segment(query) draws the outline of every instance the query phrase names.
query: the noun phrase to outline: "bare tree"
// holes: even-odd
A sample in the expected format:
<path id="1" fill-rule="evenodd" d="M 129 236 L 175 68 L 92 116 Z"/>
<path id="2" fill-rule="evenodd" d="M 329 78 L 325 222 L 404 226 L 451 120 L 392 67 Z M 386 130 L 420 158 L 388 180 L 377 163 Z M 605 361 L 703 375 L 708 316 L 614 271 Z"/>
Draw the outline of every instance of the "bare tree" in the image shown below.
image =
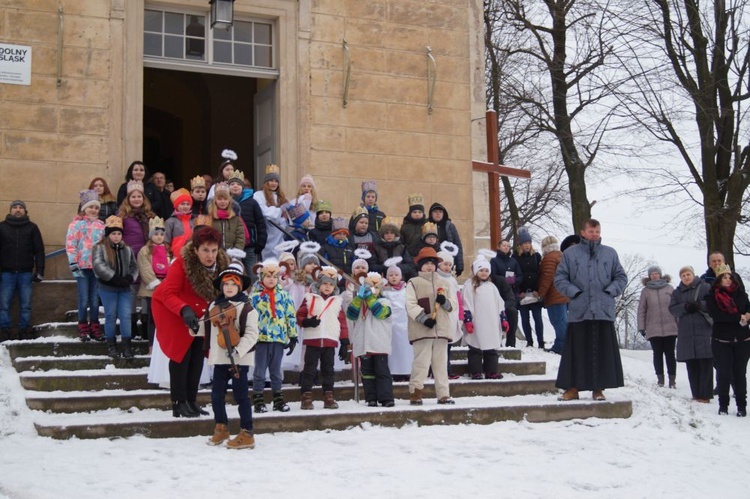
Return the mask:
<path id="1" fill-rule="evenodd" d="M 637 313 L 640 296 L 643 288 L 641 281 L 650 266 L 655 264 L 650 261 L 646 261 L 641 254 L 624 254 L 621 263 L 628 277 L 628 282 L 622 294 L 617 300 L 615 308 L 615 326 L 621 348 L 629 349 L 643 349 L 647 343 L 637 332 Z"/>
<path id="2" fill-rule="evenodd" d="M 495 13 L 515 31 L 512 43 L 494 46 L 501 55 L 526 70 L 508 76 L 507 83 L 499 90 L 511 101 L 517 103 L 530 122 L 531 129 L 555 137 L 568 180 L 573 226 L 578 231 L 586 219 L 590 218 L 591 204 L 587 196 L 586 175 L 605 143 L 608 132 L 617 129 L 616 116 L 608 106 L 607 101 L 620 83 L 610 77 L 615 73 L 607 66 L 616 60 L 612 55 L 616 41 L 605 3 L 592 0 L 545 0 L 541 2 L 530 2 L 523 0 L 497 0 L 487 2 Z"/>
<path id="3" fill-rule="evenodd" d="M 675 185 L 702 209 L 708 251 L 719 250 L 726 255 L 728 263 L 732 264 L 737 227 L 748 220 L 742 212 L 748 201 L 747 190 L 750 180 L 750 137 L 747 110 L 743 105 L 750 97 L 750 43 L 747 36 L 750 31 L 750 14 L 747 0 L 718 0 L 703 2 L 696 0 L 649 0 L 632 5 L 631 17 L 624 17 L 620 26 L 622 37 L 629 44 L 630 54 L 621 60 L 631 73 L 631 89 L 618 93 L 629 115 L 656 140 L 671 145 L 677 152 L 685 168 L 683 175 L 674 175 Z M 740 238 L 739 242 L 744 246 L 748 238 Z"/>
<path id="4" fill-rule="evenodd" d="M 564 228 L 560 218 L 569 208 L 563 164 L 558 155 L 553 154 L 541 137 L 541 132 L 523 108 L 522 104 L 515 96 L 524 89 L 509 90 L 521 73 L 527 70 L 523 61 L 517 58 L 512 58 L 507 48 L 516 45 L 516 31 L 503 18 L 494 1 L 485 0 L 484 4 L 487 92 L 488 107 L 496 111 L 498 119 L 499 160 L 501 164 L 510 164 L 516 167 L 523 167 L 533 172 L 530 180 L 501 177 L 505 198 L 502 205 L 501 232 L 508 240 L 515 240 L 519 226 Z"/>

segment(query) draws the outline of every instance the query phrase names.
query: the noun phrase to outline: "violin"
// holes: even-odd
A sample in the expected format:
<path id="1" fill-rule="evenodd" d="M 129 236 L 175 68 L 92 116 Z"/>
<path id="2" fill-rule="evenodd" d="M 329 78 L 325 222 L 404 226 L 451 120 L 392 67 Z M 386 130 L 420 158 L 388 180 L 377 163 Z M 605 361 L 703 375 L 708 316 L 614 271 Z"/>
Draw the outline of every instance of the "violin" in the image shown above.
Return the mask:
<path id="1" fill-rule="evenodd" d="M 239 371 L 235 363 L 232 353 L 233 349 L 239 344 L 240 339 L 240 335 L 235 325 L 236 311 L 236 307 L 232 306 L 229 302 L 219 304 L 210 311 L 209 318 L 211 324 L 218 328 L 222 333 L 217 336 L 217 341 L 220 348 L 225 349 L 230 360 L 231 366 L 230 370 L 235 378 L 239 378 Z"/>

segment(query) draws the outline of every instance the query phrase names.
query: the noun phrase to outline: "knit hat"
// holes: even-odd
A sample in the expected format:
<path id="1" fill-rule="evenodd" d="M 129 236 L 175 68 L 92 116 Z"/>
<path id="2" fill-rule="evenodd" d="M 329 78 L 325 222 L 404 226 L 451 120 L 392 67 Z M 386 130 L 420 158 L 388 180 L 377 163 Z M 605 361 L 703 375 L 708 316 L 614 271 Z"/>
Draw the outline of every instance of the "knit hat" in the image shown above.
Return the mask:
<path id="1" fill-rule="evenodd" d="M 143 193 L 144 191 L 144 185 L 142 181 L 138 180 L 131 180 L 127 182 L 126 192 L 128 195 L 132 192 L 136 190 L 137 190 Z"/>
<path id="2" fill-rule="evenodd" d="M 431 222 L 427 222 L 422 225 L 421 231 L 421 235 L 423 241 L 427 236 L 431 235 L 438 236 L 438 229 L 437 224 Z"/>
<path id="3" fill-rule="evenodd" d="M 567 236 L 562 242 L 559 249 L 563 252 L 570 247 L 574 245 L 580 244 L 581 239 L 579 235 L 573 234 L 574 235 Z"/>
<path id="4" fill-rule="evenodd" d="M 433 260 L 435 264 L 441 263 L 442 259 L 438 255 L 435 250 L 435 249 L 429 246 L 427 246 L 422 248 L 414 258 L 414 261 L 419 269 L 424 261 Z"/>
<path id="5" fill-rule="evenodd" d="M 274 164 L 268 164 L 265 169 L 265 174 L 264 178 L 263 183 L 265 183 L 271 180 L 275 180 L 280 183 L 280 167 Z"/>
<path id="6" fill-rule="evenodd" d="M 251 279 L 245 274 L 243 262 L 236 260 L 232 260 L 232 261 L 225 270 L 220 273 L 218 277 L 213 280 L 213 285 L 217 290 L 222 291 L 222 282 L 226 280 L 232 280 L 237 283 L 241 291 L 249 288 L 251 284 Z"/>
<path id="7" fill-rule="evenodd" d="M 390 216 L 386 216 L 382 221 L 380 227 L 380 232 L 381 238 L 386 233 L 390 232 L 396 234 L 397 238 L 400 234 L 400 221 L 395 217 Z"/>
<path id="8" fill-rule="evenodd" d="M 314 208 L 316 213 L 325 212 L 332 213 L 332 205 L 329 201 L 323 200 L 318 200 Z"/>
<path id="9" fill-rule="evenodd" d="M 559 251 L 559 242 L 556 237 L 552 236 L 548 236 L 543 239 L 541 243 L 542 249 L 542 253 L 545 254 L 555 251 Z"/>
<path id="10" fill-rule="evenodd" d="M 388 267 L 386 274 L 386 278 L 390 278 L 393 275 L 398 275 L 400 279 L 403 279 L 402 271 L 401 268 L 396 265 L 391 265 L 393 266 Z"/>
<path id="11" fill-rule="evenodd" d="M 695 275 L 695 272 L 693 267 L 688 265 L 689 266 L 684 266 L 681 268 L 680 269 L 678 275 L 682 276 L 681 275 L 685 272 L 688 271 L 694 275 Z"/>
<path id="12" fill-rule="evenodd" d="M 288 215 L 295 224 L 300 225 L 309 218 L 309 212 L 303 204 L 299 203 L 288 207 L 287 210 Z"/>
<path id="13" fill-rule="evenodd" d="M 206 188 L 206 184 L 205 179 L 203 176 L 199 175 L 190 180 L 190 187 L 191 191 L 197 188 L 201 187 L 205 189 Z"/>
<path id="14" fill-rule="evenodd" d="M 449 262 L 452 268 L 454 264 L 454 258 L 451 254 L 444 250 L 442 250 L 438 252 L 437 253 L 438 258 L 440 258 L 442 262 Z"/>
<path id="15" fill-rule="evenodd" d="M 16 206 L 20 206 L 24 208 L 24 210 L 27 210 L 26 204 L 23 201 L 19 200 L 15 200 L 10 203 L 9 211 L 10 210 L 11 210 Z M 97 202 L 98 200 L 98 193 L 97 195 Z M 87 191 L 83 191 L 81 192 L 85 192 Z M 97 191 L 93 191 L 91 192 L 95 192 Z"/>
<path id="16" fill-rule="evenodd" d="M 313 191 L 316 187 L 315 182 L 311 174 L 306 174 L 300 179 L 299 186 L 300 188 L 304 183 L 308 183 L 312 185 L 313 189 Z"/>
<path id="17" fill-rule="evenodd" d="M 151 238 L 157 230 L 165 231 L 165 221 L 160 217 L 156 216 L 153 218 L 149 219 L 149 232 L 148 237 Z"/>
<path id="18" fill-rule="evenodd" d="M 364 248 L 358 248 L 354 250 L 354 254 L 357 258 L 352 262 L 352 269 L 356 266 L 365 266 L 369 270 L 369 263 L 366 261 L 372 258 L 372 254 L 368 250 Z"/>
<path id="19" fill-rule="evenodd" d="M 96 190 L 82 190 L 79 194 L 81 210 L 79 211 L 84 212 L 87 207 L 91 206 L 95 206 L 100 207 L 101 205 L 99 200 L 99 196 Z M 25 204 L 24 204 L 19 201 L 15 201 L 11 204 L 11 208 L 19 203 L 23 205 L 24 209 L 26 208 Z"/>
<path id="20" fill-rule="evenodd" d="M 240 183 L 244 188 L 244 181 L 245 177 L 243 172 L 235 169 L 230 175 L 227 181 L 227 184 L 230 185 L 234 182 Z"/>
<path id="21" fill-rule="evenodd" d="M 340 276 L 336 268 L 329 266 L 324 266 L 318 268 L 314 270 L 312 275 L 314 279 L 318 284 L 329 283 L 334 285 L 334 287 L 338 283 Z M 336 293 L 336 290 L 333 291 Z"/>
<path id="22" fill-rule="evenodd" d="M 532 239 L 531 235 L 526 227 L 523 226 L 518 228 L 518 244 L 520 245 L 526 243 L 531 243 Z"/>
<path id="23" fill-rule="evenodd" d="M 296 259 L 292 252 L 281 252 L 279 256 L 279 262 L 288 262 L 290 261 L 296 265 Z"/>
<path id="24" fill-rule="evenodd" d="M 490 263 L 484 255 L 480 254 L 474 261 L 472 264 L 472 271 L 475 276 L 479 272 L 477 271 L 484 269 L 491 270 Z"/>
<path id="25" fill-rule="evenodd" d="M 362 190 L 362 196 L 361 198 L 363 202 L 366 194 L 370 192 L 374 192 L 376 197 L 377 202 L 377 186 L 375 181 L 367 180 L 362 182 L 361 186 Z"/>
<path id="26" fill-rule="evenodd" d="M 655 272 L 659 274 L 660 277 L 662 277 L 662 271 L 660 267 L 655 265 L 648 267 L 647 274 L 649 278 L 651 274 Z"/>
<path id="27" fill-rule="evenodd" d="M 214 197 L 216 198 L 220 196 L 230 198 L 229 184 L 225 182 L 220 182 L 215 184 L 214 191 Z"/>
<path id="28" fill-rule="evenodd" d="M 184 202 L 188 202 L 192 208 L 193 200 L 188 190 L 181 188 L 171 192 L 170 199 L 174 208 L 177 209 L 180 204 Z"/>
<path id="29" fill-rule="evenodd" d="M 348 236 L 349 234 L 348 225 L 346 220 L 342 217 L 337 217 L 332 219 L 332 230 L 331 235 L 335 235 L 342 232 Z"/>
<path id="30" fill-rule="evenodd" d="M 109 236 L 112 232 L 118 232 L 123 233 L 123 223 L 121 218 L 117 216 L 113 215 L 106 219 L 105 224 L 105 236 Z"/>
<path id="31" fill-rule="evenodd" d="M 307 264 L 312 263 L 318 266 L 320 265 L 320 261 L 317 255 L 321 248 L 320 244 L 313 241 L 307 241 L 300 244 L 297 256 L 297 265 L 299 269 L 303 269 Z"/>
<path id="32" fill-rule="evenodd" d="M 424 212 L 424 199 L 421 193 L 415 193 L 408 196 L 409 212 L 416 210 L 420 210 Z"/>
<path id="33" fill-rule="evenodd" d="M 717 281 L 724 274 L 732 274 L 732 271 L 730 266 L 726 264 L 725 264 L 718 266 L 714 271 Z"/>

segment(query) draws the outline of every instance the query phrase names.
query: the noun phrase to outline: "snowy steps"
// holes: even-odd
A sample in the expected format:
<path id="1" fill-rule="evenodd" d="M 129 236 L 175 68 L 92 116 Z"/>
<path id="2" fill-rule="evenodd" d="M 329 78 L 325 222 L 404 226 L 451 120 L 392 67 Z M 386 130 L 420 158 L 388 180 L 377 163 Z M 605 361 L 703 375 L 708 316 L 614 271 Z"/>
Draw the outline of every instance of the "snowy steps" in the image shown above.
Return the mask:
<path id="1" fill-rule="evenodd" d="M 211 434 L 214 424 L 211 416 L 194 419 L 178 419 L 171 416 L 169 392 L 147 383 L 147 343 L 133 342 L 136 359 L 108 359 L 104 343 L 78 343 L 75 325 L 60 324 L 36 329 L 41 338 L 31 341 L 17 341 L 5 343 L 23 386 L 27 391 L 27 400 L 38 434 L 55 438 L 110 438 L 143 435 L 154 438 L 182 437 Z M 452 349 L 452 372 L 464 375 L 451 383 L 451 395 L 457 401 L 455 406 L 437 405 L 431 379 L 425 385 L 423 406 L 409 406 L 408 383 L 394 382 L 395 408 L 370 408 L 355 400 L 355 392 L 349 368 L 336 373 L 335 396 L 341 407 L 337 410 L 322 409 L 322 392 L 319 386 L 313 390 L 316 410 L 302 411 L 299 407 L 298 372 L 286 372 L 283 393 L 292 410 L 288 413 L 272 412 L 254 415 L 255 431 L 259 433 L 318 430 L 340 430 L 365 425 L 393 426 L 451 424 L 488 424 L 501 421 L 547 422 L 594 417 L 607 418 L 628 418 L 632 413 L 632 404 L 626 400 L 557 402 L 554 378 L 547 375 L 545 361 L 522 361 L 522 350 L 501 348 L 498 368 L 506 377 L 502 380 L 472 380 L 467 375 L 466 348 Z M 227 397 L 231 431 L 237 431 L 239 422 L 230 391 Z M 197 403 L 210 411 L 210 390 L 201 389 Z M 265 397 L 270 409 L 271 391 L 266 388 Z"/>

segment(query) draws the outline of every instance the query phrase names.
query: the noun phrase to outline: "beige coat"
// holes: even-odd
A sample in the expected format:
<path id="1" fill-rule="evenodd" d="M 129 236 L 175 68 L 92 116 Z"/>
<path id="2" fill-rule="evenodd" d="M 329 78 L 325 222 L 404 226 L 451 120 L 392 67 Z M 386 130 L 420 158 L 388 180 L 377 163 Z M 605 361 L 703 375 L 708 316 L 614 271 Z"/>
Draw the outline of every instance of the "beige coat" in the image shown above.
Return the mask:
<path id="1" fill-rule="evenodd" d="M 243 366 L 254 366 L 255 352 L 250 350 L 254 348 L 258 338 L 258 311 L 254 309 L 247 314 L 245 329 L 238 344 L 235 348 L 236 352 L 233 356 L 236 364 Z M 210 345 L 208 360 L 209 365 L 229 365 L 230 361 L 226 350 L 219 347 L 218 340 L 218 335 L 221 334 L 219 328 L 209 323 L 211 328 Z M 233 305 L 239 305 L 236 310 L 235 319 L 235 326 L 239 331 L 240 327 L 240 317 L 243 306 L 241 302 L 229 302 Z M 214 301 L 209 307 L 209 311 L 208 316 L 210 316 L 210 311 L 216 306 Z M 248 308 L 252 306 L 249 301 L 243 305 Z"/>
<path id="2" fill-rule="evenodd" d="M 424 272 L 419 272 L 418 276 L 410 279 L 406 287 L 406 309 L 408 317 L 408 332 L 410 344 L 422 339 L 431 339 L 442 338 L 452 343 L 456 326 L 450 312 L 458 306 L 457 297 L 450 292 L 451 285 L 436 273 Z M 440 288 L 444 289 L 446 293 L 446 306 L 437 305 L 436 326 L 430 329 L 416 320 L 424 311 L 417 301 L 421 298 L 427 298 L 429 302 L 429 308 L 431 312 L 435 310 L 436 304 L 435 299 Z"/>

